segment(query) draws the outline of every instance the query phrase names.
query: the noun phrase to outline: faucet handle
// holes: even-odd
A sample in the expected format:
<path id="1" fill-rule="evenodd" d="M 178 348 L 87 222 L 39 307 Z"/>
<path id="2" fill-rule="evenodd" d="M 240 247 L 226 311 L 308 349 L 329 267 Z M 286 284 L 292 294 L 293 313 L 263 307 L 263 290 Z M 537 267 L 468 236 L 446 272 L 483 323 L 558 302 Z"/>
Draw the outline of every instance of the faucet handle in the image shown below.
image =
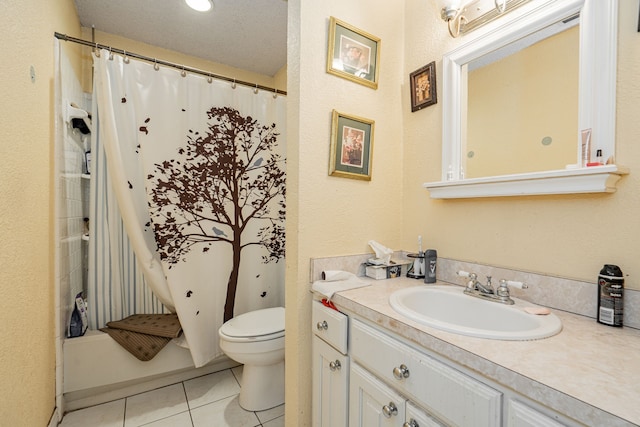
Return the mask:
<path id="1" fill-rule="evenodd" d="M 500 280 L 500 285 L 501 287 L 505 286 L 515 287 L 521 289 L 527 289 L 528 285 L 525 283 L 519 281 L 503 280 Z"/>
<path id="2" fill-rule="evenodd" d="M 474 289 L 477 283 L 477 275 L 474 273 L 472 273 L 460 270 L 457 273 L 458 276 L 469 278 L 469 280 L 466 285 L 466 287 L 470 289 Z"/>
<path id="3" fill-rule="evenodd" d="M 457 275 L 459 276 L 468 278 L 474 281 L 477 279 L 477 275 L 474 273 L 467 272 L 462 270 L 458 270 L 460 271 L 457 271 Z"/>
<path id="4" fill-rule="evenodd" d="M 472 276 L 470 275 L 475 273 L 471 273 L 462 270 L 458 270 L 460 271 L 457 271 L 457 275 L 463 277 L 469 278 Z"/>
<path id="5" fill-rule="evenodd" d="M 529 287 L 525 283 L 517 281 L 513 281 L 502 279 L 498 288 L 496 292 L 497 295 L 506 301 L 506 300 L 510 300 L 510 295 L 509 286 L 516 287 L 520 289 L 526 289 Z"/>

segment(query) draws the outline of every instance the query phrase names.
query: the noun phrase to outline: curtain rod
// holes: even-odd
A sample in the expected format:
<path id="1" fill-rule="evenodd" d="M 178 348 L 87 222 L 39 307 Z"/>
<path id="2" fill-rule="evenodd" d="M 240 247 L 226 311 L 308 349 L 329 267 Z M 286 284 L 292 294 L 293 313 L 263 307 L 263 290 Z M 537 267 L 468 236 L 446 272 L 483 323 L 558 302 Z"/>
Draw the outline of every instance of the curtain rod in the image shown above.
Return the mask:
<path id="1" fill-rule="evenodd" d="M 287 96 L 287 92 L 278 89 L 239 80 L 193 68 L 178 64 L 146 56 L 100 44 L 55 32 L 54 34 L 57 39 L 59 39 L 99 49 L 105 49 L 111 52 L 157 64 L 174 68 L 178 70 L 200 75 L 250 87 L 255 89 L 259 89 Z"/>

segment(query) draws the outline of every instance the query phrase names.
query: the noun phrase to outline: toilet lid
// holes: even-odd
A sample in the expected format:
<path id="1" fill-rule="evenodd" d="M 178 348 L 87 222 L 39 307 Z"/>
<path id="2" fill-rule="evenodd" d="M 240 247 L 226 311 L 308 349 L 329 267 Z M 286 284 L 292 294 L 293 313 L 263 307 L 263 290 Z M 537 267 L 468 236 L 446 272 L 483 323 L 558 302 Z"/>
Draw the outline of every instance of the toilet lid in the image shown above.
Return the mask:
<path id="1" fill-rule="evenodd" d="M 285 323 L 285 309 L 282 307 L 276 307 L 248 312 L 235 317 L 224 323 L 220 329 L 221 333 L 230 337 L 255 337 L 269 335 L 284 331 Z"/>

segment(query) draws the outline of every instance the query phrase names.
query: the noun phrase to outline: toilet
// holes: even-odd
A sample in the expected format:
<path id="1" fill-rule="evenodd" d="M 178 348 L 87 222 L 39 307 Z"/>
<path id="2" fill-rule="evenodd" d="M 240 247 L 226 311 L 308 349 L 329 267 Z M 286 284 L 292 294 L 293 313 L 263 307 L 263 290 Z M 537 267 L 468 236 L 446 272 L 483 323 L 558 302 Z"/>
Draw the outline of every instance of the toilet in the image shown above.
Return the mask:
<path id="1" fill-rule="evenodd" d="M 224 323 L 218 331 L 221 349 L 228 357 L 244 365 L 242 376 L 239 403 L 242 408 L 249 411 L 260 411 L 284 404 L 284 343 L 285 311 L 284 307 L 275 307 L 248 312 L 235 317 Z"/>

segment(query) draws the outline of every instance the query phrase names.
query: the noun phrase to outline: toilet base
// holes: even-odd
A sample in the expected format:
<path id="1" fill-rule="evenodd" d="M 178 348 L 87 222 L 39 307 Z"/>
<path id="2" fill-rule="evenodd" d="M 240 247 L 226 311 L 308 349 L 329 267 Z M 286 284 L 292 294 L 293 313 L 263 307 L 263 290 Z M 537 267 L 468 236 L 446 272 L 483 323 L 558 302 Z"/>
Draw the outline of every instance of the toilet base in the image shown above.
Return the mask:
<path id="1" fill-rule="evenodd" d="M 239 403 L 242 408 L 248 411 L 259 411 L 268 409 L 284 404 L 285 378 L 284 360 L 278 364 L 265 366 L 249 365 L 245 364 L 243 368 L 241 384 L 241 390 L 239 396 Z"/>

